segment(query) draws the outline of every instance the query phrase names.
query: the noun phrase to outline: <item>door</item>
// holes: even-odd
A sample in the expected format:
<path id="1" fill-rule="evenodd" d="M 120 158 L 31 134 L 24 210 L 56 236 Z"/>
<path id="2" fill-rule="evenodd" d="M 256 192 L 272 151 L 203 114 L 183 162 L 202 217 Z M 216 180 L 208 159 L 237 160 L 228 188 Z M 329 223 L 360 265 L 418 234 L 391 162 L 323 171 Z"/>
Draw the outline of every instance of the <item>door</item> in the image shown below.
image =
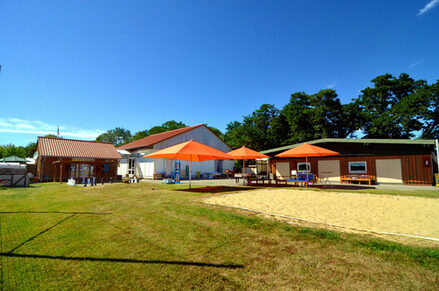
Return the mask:
<path id="1" fill-rule="evenodd" d="M 276 170 L 276 175 L 278 178 L 285 179 L 289 179 L 291 174 L 290 171 L 290 163 L 288 162 L 278 162 L 275 164 Z"/>
<path id="2" fill-rule="evenodd" d="M 154 162 L 141 162 L 143 163 L 139 163 L 143 178 L 153 178 L 154 170 Z"/>
<path id="3" fill-rule="evenodd" d="M 327 178 L 331 182 L 340 182 L 340 161 L 338 160 L 319 160 L 318 163 L 318 177 L 321 178 Z"/>
<path id="4" fill-rule="evenodd" d="M 402 176 L 402 172 L 401 159 L 382 159 L 380 160 L 376 160 L 376 164 L 377 182 L 382 183 L 403 183 Z"/>

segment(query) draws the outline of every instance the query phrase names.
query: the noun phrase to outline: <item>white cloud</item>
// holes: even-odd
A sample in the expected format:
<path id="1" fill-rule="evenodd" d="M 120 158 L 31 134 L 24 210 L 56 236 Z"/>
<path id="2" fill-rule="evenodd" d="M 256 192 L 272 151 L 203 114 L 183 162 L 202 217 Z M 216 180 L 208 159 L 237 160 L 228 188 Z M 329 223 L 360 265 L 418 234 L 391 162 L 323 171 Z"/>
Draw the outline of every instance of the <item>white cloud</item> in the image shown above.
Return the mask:
<path id="1" fill-rule="evenodd" d="M 0 132 L 6 133 L 19 134 L 41 135 L 56 134 L 58 126 L 46 123 L 41 121 L 35 120 L 26 120 L 15 118 L 0 118 Z M 68 137 L 90 139 L 95 139 L 99 135 L 105 131 L 101 130 L 95 129 L 90 130 L 86 129 L 81 129 L 69 126 L 59 126 L 60 131 L 60 135 L 64 137 Z"/>
<path id="2" fill-rule="evenodd" d="M 420 9 L 417 15 L 418 16 L 419 16 L 434 8 L 438 3 L 439 5 L 439 0 L 431 0 L 430 2 L 426 4 L 424 8 Z"/>
<path id="3" fill-rule="evenodd" d="M 334 83 L 333 84 L 329 84 L 327 87 L 327 89 L 332 89 L 338 84 Z"/>
<path id="4" fill-rule="evenodd" d="M 423 63 L 424 60 L 420 60 L 410 65 L 409 68 L 412 68 L 422 63 Z"/>

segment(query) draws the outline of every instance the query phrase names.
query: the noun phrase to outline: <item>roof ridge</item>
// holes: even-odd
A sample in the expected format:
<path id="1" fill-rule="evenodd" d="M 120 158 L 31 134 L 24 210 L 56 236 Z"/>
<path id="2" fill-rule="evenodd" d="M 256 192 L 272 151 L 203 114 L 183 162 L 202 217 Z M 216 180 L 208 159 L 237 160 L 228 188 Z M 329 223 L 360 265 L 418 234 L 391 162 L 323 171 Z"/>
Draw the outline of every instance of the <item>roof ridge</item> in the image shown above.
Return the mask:
<path id="1" fill-rule="evenodd" d="M 181 128 L 176 129 L 168 131 L 166 131 L 154 134 L 149 136 L 149 137 L 152 136 L 168 133 L 171 133 L 175 131 L 186 129 L 198 127 L 203 125 L 205 124 L 198 124 L 200 125 L 188 126 Z"/>
<path id="2" fill-rule="evenodd" d="M 358 138 L 320 138 L 322 139 L 317 139 L 288 145 L 282 146 L 261 151 L 263 153 L 270 153 L 278 151 L 285 150 L 299 146 L 306 143 L 309 144 L 315 144 L 333 142 L 359 143 L 391 143 L 396 144 L 400 143 L 411 144 L 434 144 L 434 139 L 403 139 L 381 138 L 372 138 L 368 139 Z"/>
<path id="3" fill-rule="evenodd" d="M 38 140 L 40 138 L 49 139 L 58 140 L 71 141 L 86 142 L 99 143 L 108 144 L 112 144 L 111 142 L 95 141 L 89 140 L 91 141 L 87 140 L 72 139 L 64 138 L 50 137 L 38 136 Z"/>
<path id="4" fill-rule="evenodd" d="M 204 124 L 197 124 L 199 125 L 189 126 L 172 130 L 154 134 L 152 135 L 147 136 L 143 138 L 120 146 L 116 148 L 118 149 L 133 149 L 151 145 L 155 144 L 167 139 L 178 135 L 191 130 L 202 126 L 208 127 Z M 142 145 L 142 141 L 146 141 L 152 138 L 153 139 L 158 137 L 158 141 L 156 141 L 150 144 L 146 145 Z M 165 138 L 161 139 L 160 138 L 161 136 L 165 136 Z M 135 145 L 132 147 L 128 146 L 130 145 Z"/>

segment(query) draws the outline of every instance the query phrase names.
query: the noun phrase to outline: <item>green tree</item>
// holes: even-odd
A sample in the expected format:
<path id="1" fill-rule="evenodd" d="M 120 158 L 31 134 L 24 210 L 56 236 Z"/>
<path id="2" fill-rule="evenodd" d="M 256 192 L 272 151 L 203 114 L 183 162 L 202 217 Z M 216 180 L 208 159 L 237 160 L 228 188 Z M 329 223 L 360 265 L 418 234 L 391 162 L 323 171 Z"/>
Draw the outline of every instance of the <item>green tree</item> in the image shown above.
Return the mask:
<path id="1" fill-rule="evenodd" d="M 439 139 L 439 79 L 437 82 L 425 88 L 424 93 L 428 101 L 428 105 L 426 109 L 425 116 L 425 124 L 424 124 L 422 137 L 428 139 Z"/>
<path id="2" fill-rule="evenodd" d="M 359 105 L 359 109 L 361 113 L 362 129 L 365 134 L 365 138 L 410 138 L 414 137 L 414 132 L 421 130 L 424 124 L 423 119 L 426 113 L 425 111 L 428 106 L 428 100 L 425 94 L 426 81 L 422 80 L 416 81 L 404 73 L 397 78 L 389 74 L 379 76 L 372 80 L 374 87 L 368 87 L 360 92 L 362 93 L 355 102 Z"/>
<path id="3" fill-rule="evenodd" d="M 187 125 L 182 122 L 176 122 L 175 120 L 171 120 L 164 123 L 160 126 L 155 126 L 148 130 L 150 136 L 151 135 L 169 131 L 181 128 L 187 127 Z"/>
<path id="4" fill-rule="evenodd" d="M 280 114 L 278 109 L 273 105 L 267 104 L 263 104 L 260 108 L 256 110 L 250 115 L 244 116 L 242 122 L 234 121 L 228 124 L 226 128 L 226 132 L 224 137 L 226 142 L 233 148 L 237 148 L 241 146 L 246 146 L 252 149 L 259 151 L 273 147 L 278 145 L 277 142 L 279 139 L 277 131 L 278 127 L 272 127 Z"/>
<path id="5" fill-rule="evenodd" d="M 224 139 L 226 143 L 230 146 L 235 149 L 240 147 L 244 145 L 248 145 L 250 141 L 248 136 L 245 133 L 244 127 L 242 123 L 237 121 L 233 121 L 233 122 L 228 123 L 226 127 L 226 132 L 224 136 Z"/>
<path id="6" fill-rule="evenodd" d="M 344 138 L 355 131 L 354 125 L 347 121 L 354 117 L 351 113 L 349 106 L 342 105 L 335 90 L 331 89 L 324 89 L 313 95 L 309 95 L 304 92 L 297 92 L 292 94 L 289 103 L 285 105 L 281 112 L 285 119 L 289 129 L 286 138 L 280 143 L 285 144 L 292 144 L 322 138 L 339 137 Z"/>
<path id="7" fill-rule="evenodd" d="M 14 155 L 20 157 L 25 158 L 27 157 L 26 154 L 25 148 L 21 146 L 16 146 L 13 144 L 9 144 L 7 145 L 1 146 L 0 152 L 1 158 L 12 156 Z"/>
<path id="8" fill-rule="evenodd" d="M 149 134 L 148 135 L 148 130 L 145 130 L 137 132 L 132 136 L 131 141 L 131 142 L 141 139 L 148 136 Z"/>
<path id="9" fill-rule="evenodd" d="M 118 147 L 131 141 L 131 134 L 129 130 L 124 128 L 118 127 L 117 127 L 104 133 L 100 135 L 96 138 L 96 141 L 112 143 L 114 146 Z"/>
<path id="10" fill-rule="evenodd" d="M 26 146 L 24 148 L 25 157 L 29 157 L 32 158 L 36 150 L 37 144 L 33 142 L 30 143 Z"/>

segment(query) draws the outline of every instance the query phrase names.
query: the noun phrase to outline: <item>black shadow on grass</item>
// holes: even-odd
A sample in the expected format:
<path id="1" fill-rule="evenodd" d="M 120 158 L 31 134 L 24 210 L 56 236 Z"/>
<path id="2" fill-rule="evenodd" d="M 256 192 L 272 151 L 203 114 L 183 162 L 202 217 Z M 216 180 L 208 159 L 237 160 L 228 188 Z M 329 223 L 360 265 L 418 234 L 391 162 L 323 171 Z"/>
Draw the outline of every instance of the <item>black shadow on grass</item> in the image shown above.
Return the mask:
<path id="1" fill-rule="evenodd" d="M 208 186 L 204 187 L 200 187 L 189 189 L 176 189 L 175 191 L 189 192 L 202 193 L 218 193 L 231 192 L 242 191 L 255 190 L 259 188 L 255 187 L 251 187 L 253 188 L 248 187 L 244 187 L 224 186 Z"/>
<path id="2" fill-rule="evenodd" d="M 64 222 L 70 218 L 71 218 L 76 215 L 74 214 L 63 219 L 51 226 L 42 231 L 28 239 L 17 246 L 8 252 L 8 253 L 12 253 L 13 252 L 17 249 L 29 242 L 33 240 L 44 233 L 57 226 Z"/>
<path id="3" fill-rule="evenodd" d="M 135 259 L 113 258 L 106 258 L 84 257 L 75 257 L 59 256 L 41 255 L 27 254 L 5 253 L 0 253 L 1 257 L 29 258 L 42 259 L 65 260 L 80 261 L 103 262 L 133 263 L 148 264 L 160 264 L 171 265 L 194 266 L 205 267 L 226 268 L 235 269 L 240 268 L 244 268 L 244 265 L 238 264 L 218 264 L 197 262 L 183 261 L 174 261 L 152 260 L 139 260 Z"/>

